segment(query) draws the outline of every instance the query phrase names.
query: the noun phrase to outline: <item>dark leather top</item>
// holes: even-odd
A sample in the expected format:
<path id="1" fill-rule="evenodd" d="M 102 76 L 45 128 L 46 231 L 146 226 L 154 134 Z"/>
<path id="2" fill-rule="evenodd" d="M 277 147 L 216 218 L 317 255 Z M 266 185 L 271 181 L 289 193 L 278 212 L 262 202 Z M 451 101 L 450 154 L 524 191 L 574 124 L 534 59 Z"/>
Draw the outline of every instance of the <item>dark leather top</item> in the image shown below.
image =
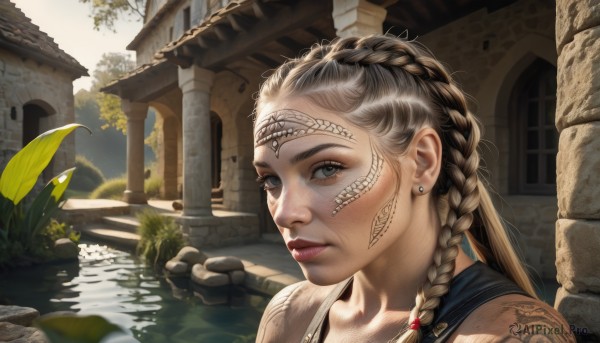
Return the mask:
<path id="1" fill-rule="evenodd" d="M 434 321 L 430 325 L 422 327 L 422 343 L 438 343 L 445 342 L 457 329 L 464 320 L 478 307 L 491 300 L 504 295 L 512 294 L 529 295 L 514 283 L 482 262 L 476 262 L 453 278 L 453 279 L 448 293 L 441 298 L 440 306 L 435 312 Z M 352 282 L 351 278 L 339 284 L 336 288 L 325 300 L 315 315 L 304 336 L 302 343 L 315 343 L 323 341 L 321 337 L 328 316 L 329 310 L 335 301 L 339 299 Z"/>

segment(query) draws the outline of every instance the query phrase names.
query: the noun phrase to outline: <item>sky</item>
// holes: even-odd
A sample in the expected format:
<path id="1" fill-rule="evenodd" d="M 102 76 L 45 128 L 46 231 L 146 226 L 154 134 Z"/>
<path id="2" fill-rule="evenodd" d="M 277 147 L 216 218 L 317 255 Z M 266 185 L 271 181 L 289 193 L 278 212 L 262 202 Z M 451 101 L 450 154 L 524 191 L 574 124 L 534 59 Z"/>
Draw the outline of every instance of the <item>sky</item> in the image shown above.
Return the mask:
<path id="1" fill-rule="evenodd" d="M 133 17 L 120 20 L 115 26 L 117 34 L 102 27 L 99 32 L 93 29 L 93 20 L 90 16 L 91 12 L 90 4 L 83 4 L 76 0 L 10 0 L 36 25 L 56 42 L 60 48 L 73 57 L 88 70 L 88 74 L 92 75 L 103 53 L 113 52 L 128 53 L 135 61 L 135 52 L 125 50 L 127 46 L 141 29 L 142 25 L 141 21 L 135 21 Z M 74 81 L 73 85 L 74 93 L 83 88 L 87 90 L 91 87 L 92 77 L 83 77 Z"/>

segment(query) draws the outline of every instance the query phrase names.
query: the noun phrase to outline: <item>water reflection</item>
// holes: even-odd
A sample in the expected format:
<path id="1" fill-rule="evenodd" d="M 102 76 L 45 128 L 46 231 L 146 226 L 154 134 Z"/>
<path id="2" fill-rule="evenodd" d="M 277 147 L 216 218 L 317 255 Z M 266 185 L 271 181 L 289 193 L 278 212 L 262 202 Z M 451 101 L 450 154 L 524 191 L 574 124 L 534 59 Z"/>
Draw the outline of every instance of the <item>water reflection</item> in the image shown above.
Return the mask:
<path id="1" fill-rule="evenodd" d="M 112 337 L 109 342 L 211 342 L 253 342 L 260 317 L 269 299 L 261 295 L 250 293 L 243 288 L 236 286 L 214 289 L 201 288 L 193 285 L 189 278 L 168 278 L 143 265 L 136 257 L 128 253 L 93 244 L 81 244 L 79 263 L 40 266 L 15 271 L 0 277 L 0 302 L 37 308 L 42 314 L 57 311 L 73 311 L 82 314 L 99 314 L 128 331 L 128 337 Z"/>

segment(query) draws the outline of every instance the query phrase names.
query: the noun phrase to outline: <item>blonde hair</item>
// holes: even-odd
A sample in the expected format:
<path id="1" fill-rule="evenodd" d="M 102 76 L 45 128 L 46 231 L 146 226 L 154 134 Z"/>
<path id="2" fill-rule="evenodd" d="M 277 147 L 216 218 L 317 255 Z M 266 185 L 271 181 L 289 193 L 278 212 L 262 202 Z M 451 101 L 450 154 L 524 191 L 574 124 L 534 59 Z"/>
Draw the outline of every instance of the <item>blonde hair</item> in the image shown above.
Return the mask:
<path id="1" fill-rule="evenodd" d="M 479 156 L 477 149 L 480 138 L 479 124 L 467 107 L 465 96 L 447 71 L 432 55 L 429 51 L 414 41 L 407 41 L 390 35 L 378 35 L 366 37 L 351 37 L 336 40 L 329 44 L 316 45 L 304 56 L 289 61 L 282 65 L 262 84 L 257 103 L 257 114 L 265 103 L 289 96 L 306 98 L 323 108 L 343 113 L 345 119 L 371 132 L 381 149 L 389 156 L 403 154 L 417 130 L 428 125 L 438 132 L 443 144 L 442 169 L 433 191 L 437 198 L 439 208 L 446 208 L 433 261 L 427 272 L 427 279 L 416 295 L 415 307 L 410 311 L 409 324 L 418 317 L 422 326 L 431 324 L 434 319 L 434 311 L 439 305 L 441 297 L 447 293 L 452 279 L 459 247 L 465 234 L 477 258 L 501 271 L 531 296 L 536 297 L 535 291 L 520 260 L 515 252 L 487 191 L 478 176 Z M 419 342 L 421 338 L 420 330 L 410 329 L 400 336 L 397 342 Z"/>

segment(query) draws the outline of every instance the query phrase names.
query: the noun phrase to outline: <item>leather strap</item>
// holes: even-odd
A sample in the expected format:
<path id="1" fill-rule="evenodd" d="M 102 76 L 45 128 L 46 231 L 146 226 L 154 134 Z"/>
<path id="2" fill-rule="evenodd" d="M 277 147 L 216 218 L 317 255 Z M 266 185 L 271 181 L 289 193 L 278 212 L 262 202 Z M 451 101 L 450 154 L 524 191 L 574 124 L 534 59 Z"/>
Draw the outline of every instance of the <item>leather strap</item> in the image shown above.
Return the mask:
<path id="1" fill-rule="evenodd" d="M 341 296 L 352 282 L 353 278 L 352 277 L 336 285 L 336 287 L 329 293 L 315 314 L 304 335 L 300 343 L 309 343 L 313 342 L 317 343 L 321 341 L 320 339 L 323 323 L 325 322 L 325 318 L 328 314 L 331 307 Z"/>

